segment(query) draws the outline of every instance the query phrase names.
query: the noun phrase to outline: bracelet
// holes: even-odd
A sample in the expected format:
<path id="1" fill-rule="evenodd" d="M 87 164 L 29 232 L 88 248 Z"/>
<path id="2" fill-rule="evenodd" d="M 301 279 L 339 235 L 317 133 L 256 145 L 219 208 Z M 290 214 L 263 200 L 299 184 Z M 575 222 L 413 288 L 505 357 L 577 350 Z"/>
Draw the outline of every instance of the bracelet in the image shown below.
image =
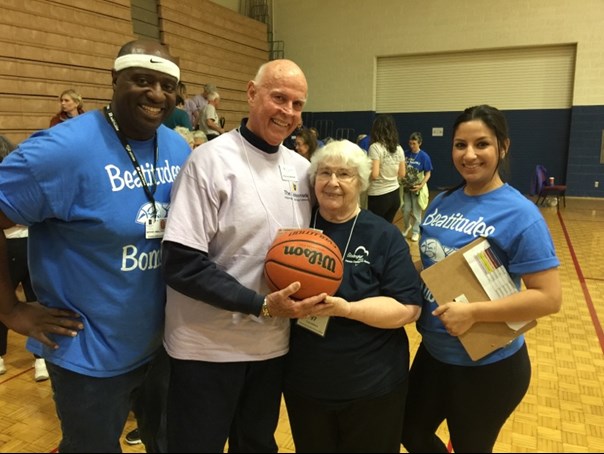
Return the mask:
<path id="1" fill-rule="evenodd" d="M 271 318 L 272 316 L 269 309 L 267 301 L 267 298 L 265 298 L 262 305 L 261 312 L 261 316 L 267 318 Z"/>

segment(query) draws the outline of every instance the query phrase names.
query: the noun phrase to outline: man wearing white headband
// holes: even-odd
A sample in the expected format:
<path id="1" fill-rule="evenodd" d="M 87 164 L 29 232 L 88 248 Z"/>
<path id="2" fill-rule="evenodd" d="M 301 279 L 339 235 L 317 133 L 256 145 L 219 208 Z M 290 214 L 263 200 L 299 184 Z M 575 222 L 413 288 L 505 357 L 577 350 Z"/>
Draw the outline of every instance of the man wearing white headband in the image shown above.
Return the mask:
<path id="1" fill-rule="evenodd" d="M 114 70 L 118 72 L 124 69 L 134 67 L 144 68 L 164 73 L 174 77 L 179 81 L 180 79 L 180 69 L 175 63 L 162 57 L 145 54 L 129 54 L 118 57 L 115 61 L 114 66 Z"/>
<path id="2" fill-rule="evenodd" d="M 18 303 L 8 281 L 4 235 L 0 236 L 0 320 L 10 328 L 28 337 L 27 348 L 46 360 L 62 431 L 58 452 L 121 452 L 120 437 L 131 409 L 135 409 L 142 438 L 147 452 L 165 452 L 164 393 L 167 383 L 167 358 L 162 346 L 166 289 L 160 270 L 160 249 L 172 185 L 190 150 L 177 133 L 162 125 L 162 121 L 174 108 L 180 71 L 166 48 L 156 41 L 138 40 L 127 43 L 121 48 L 112 70 L 113 95 L 110 104 L 101 110 L 90 111 L 49 129 L 37 132 L 19 146 L 0 166 L 0 230 L 18 224 L 29 226 L 30 273 L 40 305 Z"/>

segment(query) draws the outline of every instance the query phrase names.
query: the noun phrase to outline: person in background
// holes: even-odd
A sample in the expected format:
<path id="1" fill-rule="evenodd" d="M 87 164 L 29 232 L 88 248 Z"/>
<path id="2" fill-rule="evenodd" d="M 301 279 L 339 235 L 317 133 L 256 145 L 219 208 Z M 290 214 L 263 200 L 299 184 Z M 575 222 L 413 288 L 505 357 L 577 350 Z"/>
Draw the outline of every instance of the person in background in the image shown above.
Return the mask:
<path id="1" fill-rule="evenodd" d="M 478 322 L 517 322 L 539 318 L 560 311 L 562 293 L 558 268 L 559 263 L 548 227 L 539 210 L 533 203 L 503 180 L 502 173 L 509 156 L 510 142 L 506 120 L 502 112 L 488 105 L 469 107 L 457 118 L 453 127 L 452 162 L 463 181 L 458 186 L 439 194 L 430 205 L 423 219 L 420 249 L 423 267 L 427 268 L 476 239 L 476 233 L 458 226 L 482 223 L 489 242 L 513 280 L 519 292 L 496 300 L 468 303 L 451 301 L 438 307 L 427 287 L 423 290 L 424 300 L 421 316 L 416 325 L 422 339 L 410 371 L 409 395 L 403 428 L 402 443 L 409 452 L 448 453 L 447 447 L 434 431 L 446 420 L 454 452 L 491 452 L 501 428 L 525 395 L 530 383 L 531 365 L 524 338 L 520 336 L 509 344 L 475 362 L 469 357 L 458 338 Z M 446 220 L 455 219 L 454 225 Z M 427 254 L 427 250 L 439 252 Z"/>
<path id="2" fill-rule="evenodd" d="M 198 115 L 201 110 L 207 105 L 207 97 L 209 93 L 218 91 L 214 84 L 204 84 L 202 92 L 188 99 L 185 96 L 185 109 L 189 115 L 192 125 L 197 125 L 199 121 Z"/>
<path id="3" fill-rule="evenodd" d="M 295 150 L 301 155 L 310 160 L 313 154 L 317 148 L 317 141 L 315 136 L 307 128 L 302 128 L 296 136 L 295 141 Z"/>
<path id="4" fill-rule="evenodd" d="M 367 134 L 359 134 L 357 137 L 356 141 L 357 145 L 361 148 L 367 153 L 368 153 L 369 148 L 370 144 L 371 136 Z"/>
<path id="5" fill-rule="evenodd" d="M 389 222 L 393 222 L 396 214 L 401 204 L 399 180 L 404 178 L 406 174 L 405 156 L 402 148 L 399 144 L 399 136 L 396 124 L 393 117 L 387 114 L 383 114 L 376 117 L 371 130 L 371 143 L 368 154 L 372 162 L 370 182 L 367 192 L 368 198 L 367 205 L 369 210 L 382 217 Z"/>
<path id="6" fill-rule="evenodd" d="M 16 225 L 4 231 L 5 236 L 11 281 L 15 290 L 21 285 L 25 302 L 33 302 L 37 300 L 35 293 L 32 286 L 27 258 L 27 247 L 28 227 L 21 225 Z M 8 329 L 4 324 L 0 322 L 0 375 L 5 374 L 7 370 L 3 358 L 6 355 L 8 347 Z M 46 381 L 49 377 L 44 358 L 34 354 L 34 381 Z M 14 144 L 8 140 L 5 136 L 0 135 L 0 163 L 11 152 L 16 148 Z"/>
<path id="7" fill-rule="evenodd" d="M 187 87 L 185 83 L 181 81 L 179 81 L 177 85 L 176 93 L 177 97 L 180 96 L 183 100 L 183 106 L 187 97 Z M 178 98 L 177 100 L 177 106 L 178 104 Z"/>
<path id="8" fill-rule="evenodd" d="M 203 131 L 198 130 L 194 130 L 193 133 L 193 139 L 194 143 L 193 144 L 193 148 L 195 148 L 199 146 L 208 141 L 207 137 Z"/>
<path id="9" fill-rule="evenodd" d="M 359 134 L 356 140 L 356 144 L 367 154 L 369 149 L 370 141 L 370 135 L 364 134 Z M 361 192 L 360 197 L 360 205 L 362 209 L 367 209 L 368 203 L 368 197 L 367 190 Z"/>
<path id="10" fill-rule="evenodd" d="M 55 125 L 75 117 L 84 113 L 82 96 L 79 93 L 72 89 L 67 89 L 61 93 L 59 98 L 61 106 L 60 111 L 51 118 L 49 127 L 55 126 Z"/>
<path id="11" fill-rule="evenodd" d="M 315 138 L 317 142 L 317 148 L 320 148 L 324 146 L 325 144 L 319 137 L 319 133 L 317 129 L 318 128 L 312 127 L 308 129 L 313 135 Z"/>
<path id="12" fill-rule="evenodd" d="M 192 126 L 189 120 L 189 117 L 187 113 L 184 109 L 184 99 L 180 95 L 176 95 L 176 107 L 171 114 L 166 117 L 163 121 L 164 125 L 171 129 L 175 129 L 177 127 L 183 127 L 188 130 L 192 130 Z"/>
<path id="13" fill-rule="evenodd" d="M 289 149 L 294 150 L 296 150 L 296 138 L 298 134 L 300 134 L 304 127 L 301 123 L 297 128 L 293 129 L 295 130 L 283 140 L 283 145 Z"/>
<path id="14" fill-rule="evenodd" d="M 212 92 L 207 95 L 207 105 L 199 112 L 197 128 L 206 134 L 208 141 L 212 140 L 225 132 L 224 128 L 221 126 L 220 119 L 217 111 L 220 101 L 220 95 L 216 92 Z"/>
<path id="15" fill-rule="evenodd" d="M 5 229 L 17 224 L 29 226 L 29 266 L 39 304 L 18 302 L 9 282 L 4 235 L 0 238 L 0 320 L 11 329 L 28 336 L 27 349 L 45 358 L 52 385 L 53 395 L 62 430 L 58 452 L 122 452 L 120 440 L 130 409 L 134 409 L 147 452 L 165 451 L 165 399 L 161 393 L 167 391 L 167 357 L 161 343 L 164 323 L 165 287 L 160 268 L 160 246 L 173 181 L 191 151 L 177 133 L 162 125 L 162 120 L 173 110 L 180 71 L 165 46 L 154 40 L 136 40 L 125 44 L 119 51 L 111 72 L 113 93 L 110 104 L 103 109 L 88 112 L 58 126 L 34 133 L 0 164 L 0 228 Z"/>
<path id="16" fill-rule="evenodd" d="M 311 312 L 310 316 L 322 318 L 325 323 L 318 332 L 304 320 L 292 323 L 289 353 L 287 357 L 284 394 L 296 452 L 400 452 L 400 436 L 407 393 L 410 354 L 408 340 L 404 326 L 416 320 L 421 307 L 420 279 L 410 255 L 409 247 L 397 227 L 372 213 L 359 207 L 359 195 L 369 184 L 371 162 L 361 148 L 347 140 L 330 142 L 311 157 L 310 178 L 318 204 L 313 213 L 310 227 L 319 229 L 337 244 L 344 259 L 344 275 L 341 285 L 334 296 L 329 296 Z"/>
<path id="17" fill-rule="evenodd" d="M 309 161 L 281 144 L 301 122 L 301 114 L 307 98 L 307 82 L 302 70 L 292 61 L 279 59 L 265 63 L 247 86 L 249 116 L 238 129 L 230 131 L 194 150 L 175 184 L 162 252 L 162 268 L 168 287 L 164 344 L 171 359 L 171 372 L 168 405 L 168 445 L 170 452 L 223 452 L 227 438 L 230 452 L 278 452 L 274 434 L 278 422 L 281 399 L 283 367 L 289 344 L 290 318 L 305 317 L 326 294 L 295 301 L 289 297 L 300 289 L 300 282 L 295 282 L 278 292 L 270 292 L 263 274 L 265 254 L 281 228 L 307 228 L 310 221 L 311 195 L 308 177 Z"/>
<path id="18" fill-rule="evenodd" d="M 193 132 L 187 128 L 183 126 L 175 126 L 177 127 L 173 128 L 177 133 L 183 137 L 191 149 L 191 151 L 194 147 L 194 143 Z"/>
<path id="19" fill-rule="evenodd" d="M 404 227 L 403 234 L 406 238 L 410 236 L 411 241 L 417 242 L 419 240 L 422 212 L 427 206 L 429 198 L 429 192 L 427 183 L 430 178 L 433 169 L 430 157 L 425 151 L 420 148 L 422 141 L 422 136 L 420 132 L 413 132 L 410 136 L 409 143 L 410 151 L 405 151 L 406 165 L 406 174 L 402 181 L 403 189 L 403 207 L 402 205 Z M 411 219 L 413 216 L 413 224 Z"/>

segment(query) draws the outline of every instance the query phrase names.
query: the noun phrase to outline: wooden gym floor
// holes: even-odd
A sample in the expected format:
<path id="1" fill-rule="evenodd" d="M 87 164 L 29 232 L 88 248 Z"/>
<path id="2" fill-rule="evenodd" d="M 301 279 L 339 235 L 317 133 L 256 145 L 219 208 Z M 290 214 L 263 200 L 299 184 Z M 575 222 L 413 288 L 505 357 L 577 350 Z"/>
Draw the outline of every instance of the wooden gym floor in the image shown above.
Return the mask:
<path id="1" fill-rule="evenodd" d="M 503 428 L 495 447 L 495 452 L 604 452 L 604 334 L 602 328 L 604 317 L 604 199 L 567 198 L 567 208 L 541 207 L 542 212 L 548 222 L 561 263 L 561 273 L 563 289 L 563 303 L 561 313 L 541 319 L 537 327 L 526 335 L 533 368 L 532 382 L 527 395 Z M 7 374 L 0 376 L 0 452 L 51 452 L 56 450 L 60 437 L 59 425 L 54 409 L 49 381 L 36 383 L 33 378 L 33 356 L 24 349 L 24 338 L 11 332 L 9 336 L 9 348 L 5 360 Z M 280 452 L 295 452 L 284 406 L 276 435 Z M 413 326 L 407 326 L 412 356 L 419 345 L 419 338 Z M 142 445 L 130 446 L 122 442 L 123 452 L 144 452 Z M 438 430 L 444 441 L 449 441 L 445 425 Z M 418 257 L 417 243 L 410 243 L 414 258 Z M 124 433 L 136 426 L 131 416 Z M 401 227 L 400 216 L 394 221 Z"/>

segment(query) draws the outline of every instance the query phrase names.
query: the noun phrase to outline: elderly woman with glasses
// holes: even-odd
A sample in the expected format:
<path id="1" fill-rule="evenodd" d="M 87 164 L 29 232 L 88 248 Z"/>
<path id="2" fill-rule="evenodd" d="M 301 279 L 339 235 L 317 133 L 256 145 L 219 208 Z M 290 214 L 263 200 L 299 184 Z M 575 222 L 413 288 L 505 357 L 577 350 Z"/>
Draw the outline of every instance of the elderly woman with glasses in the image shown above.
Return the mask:
<path id="1" fill-rule="evenodd" d="M 285 379 L 285 398 L 296 452 L 399 452 L 401 431 L 407 390 L 409 362 L 409 347 L 404 325 L 418 319 L 421 303 L 420 280 L 411 258 L 408 245 L 395 225 L 359 206 L 359 195 L 368 188 L 371 162 L 361 147 L 347 140 L 331 142 L 314 153 L 311 159 L 310 176 L 318 204 L 312 214 L 310 227 L 320 229 L 338 245 L 344 259 L 344 278 L 338 291 L 316 307 L 310 317 L 292 322 L 291 337 Z"/>

